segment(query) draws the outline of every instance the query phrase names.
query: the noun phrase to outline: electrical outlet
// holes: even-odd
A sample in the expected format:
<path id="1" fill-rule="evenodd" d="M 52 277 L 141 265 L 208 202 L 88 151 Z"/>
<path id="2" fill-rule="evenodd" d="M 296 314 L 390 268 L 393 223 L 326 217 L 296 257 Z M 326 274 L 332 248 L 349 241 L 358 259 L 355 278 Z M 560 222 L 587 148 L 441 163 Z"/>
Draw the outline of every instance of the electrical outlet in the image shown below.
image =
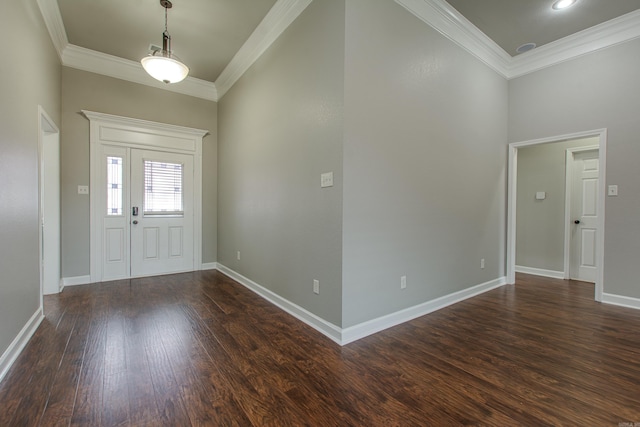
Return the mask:
<path id="1" fill-rule="evenodd" d="M 400 281 L 400 288 L 402 289 L 406 289 L 407 284 L 407 280 L 406 276 L 401 276 Z"/>
<path id="2" fill-rule="evenodd" d="M 321 174 L 321 188 L 332 187 L 333 185 L 333 172 L 329 172 Z"/>
<path id="3" fill-rule="evenodd" d="M 237 251 L 237 260 L 240 260 L 241 259 L 241 255 L 240 251 Z"/>
<path id="4" fill-rule="evenodd" d="M 79 185 L 78 186 L 77 191 L 78 189 L 78 194 L 84 195 L 88 195 L 89 193 L 89 186 Z"/>
<path id="5" fill-rule="evenodd" d="M 314 278 L 313 283 L 313 291 L 315 294 L 319 294 L 319 280 L 315 280 Z"/>
<path id="6" fill-rule="evenodd" d="M 485 258 L 481 259 L 480 264 L 480 268 L 483 269 L 485 268 L 485 259 L 483 259 Z"/>

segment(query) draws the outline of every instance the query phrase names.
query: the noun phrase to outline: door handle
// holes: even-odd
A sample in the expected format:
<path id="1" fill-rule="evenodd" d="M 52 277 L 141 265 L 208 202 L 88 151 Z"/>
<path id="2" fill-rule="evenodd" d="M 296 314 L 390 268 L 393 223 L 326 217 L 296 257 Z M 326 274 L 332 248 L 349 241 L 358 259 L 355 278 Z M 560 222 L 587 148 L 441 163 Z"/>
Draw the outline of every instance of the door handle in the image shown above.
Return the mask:
<path id="1" fill-rule="evenodd" d="M 132 223 L 135 225 L 139 224 L 138 223 L 137 219 L 136 221 L 135 219 Z"/>
<path id="2" fill-rule="evenodd" d="M 132 216 L 138 216 L 138 207 L 133 207 L 132 210 Z"/>
<path id="3" fill-rule="evenodd" d="M 574 224 L 580 224 L 580 220 L 576 220 L 575 219 Z"/>

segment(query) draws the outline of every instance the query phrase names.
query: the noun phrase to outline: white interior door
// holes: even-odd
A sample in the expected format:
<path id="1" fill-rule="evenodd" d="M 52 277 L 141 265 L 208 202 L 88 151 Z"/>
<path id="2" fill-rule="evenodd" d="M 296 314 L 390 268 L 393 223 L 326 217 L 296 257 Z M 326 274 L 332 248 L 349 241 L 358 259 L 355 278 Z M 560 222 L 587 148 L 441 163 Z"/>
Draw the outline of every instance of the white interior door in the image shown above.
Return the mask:
<path id="1" fill-rule="evenodd" d="M 598 235 L 598 198 L 599 156 L 598 149 L 574 154 L 573 171 L 573 182 L 571 194 L 571 215 L 573 222 L 571 226 L 570 279 L 592 282 L 595 282 L 597 273 L 597 256 L 596 252 Z"/>
<path id="2" fill-rule="evenodd" d="M 135 149 L 131 151 L 131 277 L 142 276 L 184 271 L 192 271 L 194 267 L 193 238 L 194 213 L 193 204 L 193 156 L 189 155 Z"/>
<path id="3" fill-rule="evenodd" d="M 102 166 L 103 187 L 106 191 L 103 198 L 102 215 L 102 265 L 103 281 L 194 270 L 194 191 L 193 156 L 189 155 L 103 145 Z"/>

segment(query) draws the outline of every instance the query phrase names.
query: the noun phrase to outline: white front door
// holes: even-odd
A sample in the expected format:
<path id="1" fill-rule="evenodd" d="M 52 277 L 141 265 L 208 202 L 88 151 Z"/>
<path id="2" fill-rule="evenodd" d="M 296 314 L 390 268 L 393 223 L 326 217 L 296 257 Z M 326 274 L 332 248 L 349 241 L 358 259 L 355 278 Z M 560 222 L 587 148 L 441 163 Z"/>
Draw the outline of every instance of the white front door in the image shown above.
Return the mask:
<path id="1" fill-rule="evenodd" d="M 106 190 L 99 203 L 102 214 L 102 281 L 194 270 L 193 236 L 194 230 L 194 180 L 192 155 L 103 145 L 101 177 L 103 181 L 101 187 Z"/>
<path id="2" fill-rule="evenodd" d="M 573 173 L 573 181 L 571 193 L 571 216 L 572 220 L 570 262 L 570 278 L 576 280 L 595 282 L 597 272 L 596 253 L 598 234 L 598 217 L 597 213 L 598 199 L 599 155 L 598 149 L 574 154 Z"/>
<path id="3" fill-rule="evenodd" d="M 190 271 L 194 270 L 193 237 L 193 156 L 188 155 L 144 150 L 131 150 L 131 277 L 163 274 L 171 272 Z"/>

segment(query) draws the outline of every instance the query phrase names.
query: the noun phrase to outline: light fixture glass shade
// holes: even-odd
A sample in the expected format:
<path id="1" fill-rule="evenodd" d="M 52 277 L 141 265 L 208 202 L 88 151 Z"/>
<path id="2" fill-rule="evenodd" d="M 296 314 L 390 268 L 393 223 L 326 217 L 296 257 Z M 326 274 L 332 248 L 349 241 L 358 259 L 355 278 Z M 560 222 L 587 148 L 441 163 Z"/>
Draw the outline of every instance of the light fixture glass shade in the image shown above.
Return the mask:
<path id="1" fill-rule="evenodd" d="M 142 58 L 141 63 L 147 73 L 154 78 L 167 84 L 180 82 L 186 78 L 189 72 L 189 68 L 181 62 L 170 52 L 157 51 L 150 53 L 147 57 Z"/>

